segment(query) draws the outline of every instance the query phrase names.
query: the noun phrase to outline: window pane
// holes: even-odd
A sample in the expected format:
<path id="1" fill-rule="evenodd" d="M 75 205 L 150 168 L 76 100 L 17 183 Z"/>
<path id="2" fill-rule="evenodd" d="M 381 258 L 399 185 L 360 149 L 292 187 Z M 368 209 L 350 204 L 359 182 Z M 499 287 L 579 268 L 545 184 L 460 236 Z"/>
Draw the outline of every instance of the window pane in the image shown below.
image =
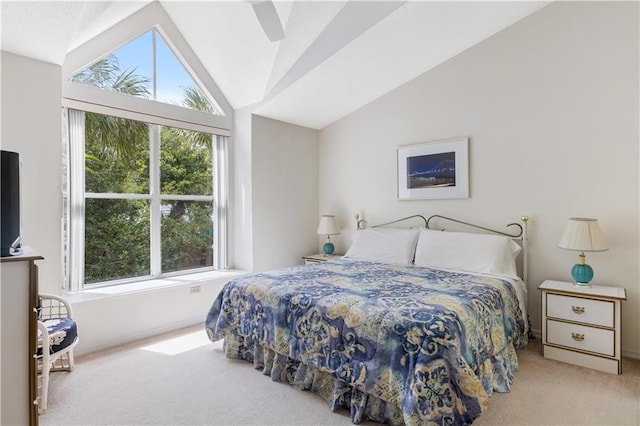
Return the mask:
<path id="1" fill-rule="evenodd" d="M 86 199 L 85 212 L 85 283 L 93 283 L 103 281 L 150 275 L 150 230 L 149 200 Z"/>
<path id="2" fill-rule="evenodd" d="M 156 32 L 156 44 L 157 66 L 156 84 L 157 88 L 156 99 L 161 102 L 177 105 L 218 115 L 220 115 L 191 76 L 166 43 L 161 35 Z"/>
<path id="3" fill-rule="evenodd" d="M 202 111 L 216 115 L 221 115 L 215 102 L 211 102 L 204 92 L 165 41 L 160 33 L 154 30 L 150 30 L 119 48 L 69 78 L 71 81 L 125 94 L 159 101 L 165 103 Z M 156 67 L 154 75 L 154 59 Z"/>
<path id="4" fill-rule="evenodd" d="M 213 206 L 212 202 L 204 202 L 173 200 L 164 200 L 161 209 L 162 214 L 161 227 L 162 262 L 162 273 L 167 272 L 183 270 L 207 266 L 213 266 L 213 224 L 212 220 Z"/>
<path id="5" fill-rule="evenodd" d="M 121 69 L 126 71 L 145 81 L 149 92 L 151 92 L 153 77 L 153 30 L 146 31 L 146 33 L 124 45 L 111 53 L 116 59 Z M 140 96 L 138 93 L 134 95 Z"/>
<path id="6" fill-rule="evenodd" d="M 153 95 L 152 91 L 153 63 L 153 32 L 149 31 L 106 56 L 69 78 L 71 81 L 125 94 L 151 99 Z"/>
<path id="7" fill-rule="evenodd" d="M 160 177 L 162 194 L 171 195 L 213 195 L 212 135 L 204 133 L 165 127 L 161 127 Z"/>
<path id="8" fill-rule="evenodd" d="M 149 127 L 146 123 L 110 116 L 92 113 L 86 113 L 85 130 L 85 187 L 87 192 L 100 193 L 149 193 Z"/>

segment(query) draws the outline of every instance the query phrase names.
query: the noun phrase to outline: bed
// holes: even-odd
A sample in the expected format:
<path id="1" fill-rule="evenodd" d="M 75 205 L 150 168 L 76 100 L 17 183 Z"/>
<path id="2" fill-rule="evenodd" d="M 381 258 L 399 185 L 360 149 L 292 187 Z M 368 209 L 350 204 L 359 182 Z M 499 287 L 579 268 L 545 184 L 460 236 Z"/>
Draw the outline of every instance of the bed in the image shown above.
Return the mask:
<path id="1" fill-rule="evenodd" d="M 309 390 L 322 396 L 333 410 L 346 409 L 355 424 L 365 419 L 392 424 L 422 425 L 429 424 L 470 424 L 486 409 L 493 391 L 508 392 L 518 366 L 516 350 L 527 345 L 526 286 L 516 267 L 516 257 L 523 250 L 526 270 L 526 221 L 514 234 L 478 227 L 493 234 L 434 231 L 431 223 L 434 218 L 474 225 L 437 215 L 425 220 L 423 228 L 364 227 L 359 219 L 352 245 L 344 257 L 324 262 L 247 275 L 227 283 L 213 303 L 206 317 L 205 328 L 211 341 L 223 340 L 226 357 L 249 361 L 274 381 L 287 383 L 301 390 Z"/>

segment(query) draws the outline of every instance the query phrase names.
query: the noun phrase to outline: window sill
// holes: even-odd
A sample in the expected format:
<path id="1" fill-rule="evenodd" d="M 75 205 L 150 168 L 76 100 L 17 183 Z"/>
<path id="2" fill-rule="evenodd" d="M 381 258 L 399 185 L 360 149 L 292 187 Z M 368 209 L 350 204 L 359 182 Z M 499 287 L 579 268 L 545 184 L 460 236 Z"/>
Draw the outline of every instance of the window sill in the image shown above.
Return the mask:
<path id="1" fill-rule="evenodd" d="M 245 275 L 248 272 L 239 270 L 225 270 L 223 271 L 211 271 L 154 279 L 127 284 L 123 284 L 104 287 L 86 289 L 74 292 L 63 290 L 62 294 L 71 304 L 75 304 L 85 302 L 121 296 L 135 293 L 146 292 L 177 287 L 189 287 L 196 284 L 214 281 L 225 281 L 241 275 Z"/>

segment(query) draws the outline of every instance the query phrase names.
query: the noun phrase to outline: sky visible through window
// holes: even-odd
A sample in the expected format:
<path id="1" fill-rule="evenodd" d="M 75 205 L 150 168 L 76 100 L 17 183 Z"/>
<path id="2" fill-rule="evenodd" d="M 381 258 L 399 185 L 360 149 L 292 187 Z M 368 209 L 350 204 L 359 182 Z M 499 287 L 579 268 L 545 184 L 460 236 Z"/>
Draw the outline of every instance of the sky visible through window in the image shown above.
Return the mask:
<path id="1" fill-rule="evenodd" d="M 190 76 L 160 35 L 156 33 L 157 80 L 156 85 L 157 94 L 156 100 L 172 104 L 180 104 L 183 97 L 183 88 L 197 85 Z M 113 53 L 117 58 L 122 69 L 136 69 L 135 74 L 143 76 L 153 82 L 153 30 L 151 30 L 114 51 Z M 152 91 L 152 86 L 148 88 Z"/>

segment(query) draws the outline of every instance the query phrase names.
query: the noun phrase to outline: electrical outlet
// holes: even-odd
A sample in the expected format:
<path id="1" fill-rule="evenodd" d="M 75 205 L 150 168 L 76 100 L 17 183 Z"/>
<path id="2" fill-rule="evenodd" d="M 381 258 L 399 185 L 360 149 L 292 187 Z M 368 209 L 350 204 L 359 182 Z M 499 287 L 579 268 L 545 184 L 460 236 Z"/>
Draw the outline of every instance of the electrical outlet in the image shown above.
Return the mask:
<path id="1" fill-rule="evenodd" d="M 190 294 L 199 294 L 201 291 L 201 286 L 192 286 L 194 287 L 190 287 Z"/>

